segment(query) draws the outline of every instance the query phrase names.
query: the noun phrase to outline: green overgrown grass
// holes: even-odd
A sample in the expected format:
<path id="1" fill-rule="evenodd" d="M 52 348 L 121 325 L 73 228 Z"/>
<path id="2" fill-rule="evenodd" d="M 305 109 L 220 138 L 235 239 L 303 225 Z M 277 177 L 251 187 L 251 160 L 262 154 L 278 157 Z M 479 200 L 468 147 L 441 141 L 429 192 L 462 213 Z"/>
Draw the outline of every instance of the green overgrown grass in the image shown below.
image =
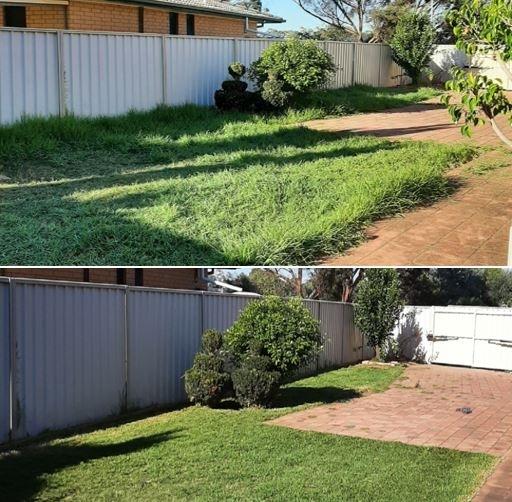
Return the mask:
<path id="1" fill-rule="evenodd" d="M 268 118 L 238 114 L 221 114 L 211 109 L 189 106 L 178 108 L 161 108 L 148 113 L 132 113 L 121 118 L 31 120 L 0 130 L 0 172 L 11 179 L 0 187 L 0 263 L 34 265 L 254 265 L 287 263 L 308 264 L 322 256 L 340 252 L 357 242 L 365 226 L 373 220 L 446 195 L 450 189 L 444 174 L 448 167 L 467 160 L 473 153 L 468 147 L 413 143 L 393 143 L 372 137 L 346 137 L 310 130 L 295 124 L 317 113 L 311 109 Z"/>
<path id="2" fill-rule="evenodd" d="M 304 432 L 268 425 L 263 422 L 317 402 L 332 402 L 332 388 L 338 389 L 337 401 L 357 396 L 361 392 L 383 390 L 401 374 L 401 368 L 367 368 L 356 367 L 331 372 L 291 384 L 283 390 L 287 408 L 280 401 L 274 409 L 216 410 L 194 407 L 62 439 L 34 444 L 0 458 L 0 498 L 11 501 L 32 500 L 352 500 L 401 501 L 405 500 L 444 501 L 467 500 L 495 464 L 495 459 L 487 455 L 465 453 L 443 449 L 418 447 L 325 434 Z M 301 388 L 303 392 L 292 396 L 286 395 L 286 388 Z"/>

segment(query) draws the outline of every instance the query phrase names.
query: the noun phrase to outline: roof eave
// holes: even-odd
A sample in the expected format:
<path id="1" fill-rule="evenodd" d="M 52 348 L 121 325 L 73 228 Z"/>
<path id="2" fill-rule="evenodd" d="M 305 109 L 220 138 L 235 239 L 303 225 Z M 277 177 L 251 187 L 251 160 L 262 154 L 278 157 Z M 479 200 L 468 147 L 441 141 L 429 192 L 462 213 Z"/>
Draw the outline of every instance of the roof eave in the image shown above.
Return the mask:
<path id="1" fill-rule="evenodd" d="M 268 23 L 273 23 L 277 24 L 286 22 L 286 20 L 282 18 L 274 16 L 254 13 L 246 14 L 242 13 L 230 12 L 219 9 L 211 8 L 205 8 L 193 6 L 188 6 L 184 7 L 183 5 L 175 4 L 171 1 L 171 2 L 156 0 L 123 0 L 127 3 L 142 4 L 155 5 L 153 6 L 165 7 L 182 12 L 198 12 L 206 14 L 215 14 L 228 17 L 233 17 L 241 19 L 245 19 L 247 18 L 261 22 Z"/>

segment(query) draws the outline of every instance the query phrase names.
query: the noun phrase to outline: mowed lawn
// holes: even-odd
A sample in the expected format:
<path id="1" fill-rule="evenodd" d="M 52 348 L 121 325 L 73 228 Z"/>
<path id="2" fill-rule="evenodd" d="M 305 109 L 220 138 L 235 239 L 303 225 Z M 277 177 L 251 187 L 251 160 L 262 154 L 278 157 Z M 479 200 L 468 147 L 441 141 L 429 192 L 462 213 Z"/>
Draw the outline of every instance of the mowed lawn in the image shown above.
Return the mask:
<path id="1" fill-rule="evenodd" d="M 448 501 L 467 500 L 497 463 L 493 457 L 444 449 L 419 447 L 318 433 L 303 432 L 265 424 L 267 420 L 316 403 L 355 398 L 362 392 L 382 391 L 401 374 L 402 368 L 377 368 L 358 366 L 328 373 L 291 384 L 284 388 L 273 409 L 220 410 L 192 407 L 88 433 L 31 445 L 0 457 L 0 499 L 9 501 L 38 500 L 313 500 Z"/>
<path id="2" fill-rule="evenodd" d="M 9 178 L 0 180 L 0 263 L 27 265 L 224 265 L 309 264 L 324 256 L 342 251 L 360 239 L 363 229 L 373 220 L 443 196 L 450 190 L 445 171 L 473 155 L 468 147 L 413 143 L 394 143 L 376 138 L 336 135 L 305 129 L 299 122 L 324 115 L 332 105 L 322 108 L 326 93 L 318 93 L 318 103 L 279 117 L 259 117 L 233 113 L 225 114 L 201 107 L 161 108 L 149 113 L 133 113 L 120 118 L 31 120 L 0 129 L 0 174 Z M 414 102 L 433 94 L 430 90 L 409 91 L 377 90 L 358 88 L 330 93 L 330 101 L 359 103 L 365 111 Z"/>

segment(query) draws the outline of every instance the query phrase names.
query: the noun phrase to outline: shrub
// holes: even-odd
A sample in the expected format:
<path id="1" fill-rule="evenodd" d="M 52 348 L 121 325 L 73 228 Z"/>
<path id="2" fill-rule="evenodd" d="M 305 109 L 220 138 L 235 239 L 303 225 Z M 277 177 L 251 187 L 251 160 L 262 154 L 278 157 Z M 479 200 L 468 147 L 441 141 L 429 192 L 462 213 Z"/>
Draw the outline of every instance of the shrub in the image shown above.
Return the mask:
<path id="1" fill-rule="evenodd" d="M 217 108 L 224 111 L 231 111 L 233 110 L 243 112 L 248 111 L 252 111 L 254 100 L 251 93 L 247 91 L 248 84 L 240 79 L 246 74 L 246 67 L 237 61 L 229 65 L 228 70 L 229 74 L 233 77 L 233 80 L 227 80 L 222 83 L 222 89 L 216 90 L 214 98 Z"/>
<path id="2" fill-rule="evenodd" d="M 321 344 L 321 338 L 318 321 L 311 314 L 299 299 L 286 299 L 274 296 L 270 296 L 250 303 L 242 312 L 239 319 L 227 332 L 225 336 L 226 343 L 237 357 L 250 353 L 269 357 L 272 364 L 272 369 L 286 374 L 311 361 L 318 351 Z"/>
<path id="3" fill-rule="evenodd" d="M 390 42 L 390 46 L 392 50 L 392 57 L 395 62 L 404 69 L 407 75 L 411 78 L 414 85 L 418 84 L 422 72 L 428 67 L 434 46 L 435 34 L 435 30 L 426 14 L 418 12 L 409 12 L 401 17 L 397 24 L 395 32 Z"/>
<path id="4" fill-rule="evenodd" d="M 228 356 L 223 349 L 223 335 L 218 332 L 210 330 L 205 332 L 202 339 L 201 349 L 195 357 L 193 366 L 185 374 L 185 389 L 191 402 L 213 407 L 218 405 L 223 398 L 227 397 L 232 387 L 231 378 L 229 373 L 226 368 Z"/>
<path id="5" fill-rule="evenodd" d="M 336 69 L 332 57 L 313 41 L 307 41 L 296 39 L 290 39 L 273 44 L 263 52 L 260 58 L 251 65 L 249 72 L 250 78 L 256 81 L 261 90 L 272 73 L 275 78 L 283 83 L 285 92 L 302 93 L 314 90 L 326 84 L 330 76 Z"/>
<path id="6" fill-rule="evenodd" d="M 284 83 L 278 79 L 275 75 L 271 74 L 268 80 L 263 83 L 261 95 L 264 101 L 276 108 L 283 108 L 289 103 L 292 96 L 292 92 L 288 92 L 284 90 Z"/>
<path id="7" fill-rule="evenodd" d="M 278 390 L 281 376 L 279 372 L 272 369 L 272 362 L 270 358 L 259 355 L 250 354 L 242 359 L 239 367 L 235 369 L 232 375 L 234 392 L 237 400 L 240 405 L 244 407 L 253 406 L 264 406 L 268 405 Z"/>
<path id="8" fill-rule="evenodd" d="M 228 66 L 228 71 L 231 76 L 235 81 L 239 81 L 246 73 L 246 66 L 239 62 L 234 62 Z"/>
<path id="9" fill-rule="evenodd" d="M 355 323 L 368 340 L 368 346 L 375 348 L 382 348 L 390 335 L 399 319 L 403 306 L 399 278 L 397 272 L 392 269 L 369 269 L 366 273 L 366 277 L 360 282 L 356 290 Z"/>

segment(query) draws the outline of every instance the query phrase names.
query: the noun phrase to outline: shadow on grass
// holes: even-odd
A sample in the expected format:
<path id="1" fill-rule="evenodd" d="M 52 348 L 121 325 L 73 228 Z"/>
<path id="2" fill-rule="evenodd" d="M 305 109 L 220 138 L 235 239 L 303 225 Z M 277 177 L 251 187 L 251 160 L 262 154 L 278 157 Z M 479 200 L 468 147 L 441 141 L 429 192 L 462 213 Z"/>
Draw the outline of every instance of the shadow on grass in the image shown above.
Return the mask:
<path id="1" fill-rule="evenodd" d="M 310 404 L 327 404 L 337 402 L 347 401 L 352 399 L 362 397 L 361 393 L 353 389 L 347 389 L 336 387 L 306 387 L 294 386 L 291 384 L 280 390 L 272 404 L 272 408 L 280 408 L 295 407 Z"/>
<path id="2" fill-rule="evenodd" d="M 78 264 L 102 265 L 115 263 L 119 265 L 196 265 L 202 263 L 214 265 L 254 263 L 251 255 L 244 261 L 225 254 L 220 245 L 204 235 L 188 237 L 173 231 L 173 218 L 193 217 L 194 197 L 208 198 L 217 196 L 216 185 L 204 187 L 197 193 L 194 185 L 167 184 L 161 187 L 145 186 L 139 191 L 120 191 L 114 196 L 77 201 L 73 198 L 76 193 L 162 181 L 183 180 L 204 174 L 213 174 L 226 170 L 235 172 L 249 169 L 257 165 L 267 165 L 279 168 L 296 167 L 308 162 L 355 156 L 400 148 L 399 144 L 387 142 L 375 142 L 375 144 L 341 145 L 326 151 L 300 151 L 288 156 L 278 156 L 271 148 L 258 154 L 242 150 L 239 158 L 228 162 L 211 162 L 203 166 L 167 167 L 142 172 L 96 176 L 90 179 L 66 180 L 54 184 L 44 183 L 26 186 L 7 186 L 1 189 L 3 204 L 0 225 L 0 239 L 3 243 L 0 255 L 0 263 L 53 265 Z M 265 135 L 269 144 L 276 148 L 289 145 L 305 147 L 323 141 L 338 141 L 334 134 L 299 129 L 293 132 L 299 136 L 290 143 L 290 131 L 284 135 L 279 132 Z M 170 215 L 168 221 L 156 222 L 155 226 L 143 224 L 132 217 L 134 208 L 141 211 L 165 202 L 179 211 L 177 216 Z M 316 235 L 312 242 L 303 242 L 303 249 L 318 245 Z"/>
<path id="3" fill-rule="evenodd" d="M 36 444 L 17 451 L 16 450 L 0 455 L 0 499 L 6 501 L 13 502 L 33 500 L 44 484 L 47 476 L 64 469 L 88 462 L 109 457 L 114 457 L 134 453 L 171 440 L 179 435 L 180 429 L 174 431 L 142 437 L 138 437 L 121 443 L 97 444 Z M 72 492 L 68 495 L 72 497 Z"/>

